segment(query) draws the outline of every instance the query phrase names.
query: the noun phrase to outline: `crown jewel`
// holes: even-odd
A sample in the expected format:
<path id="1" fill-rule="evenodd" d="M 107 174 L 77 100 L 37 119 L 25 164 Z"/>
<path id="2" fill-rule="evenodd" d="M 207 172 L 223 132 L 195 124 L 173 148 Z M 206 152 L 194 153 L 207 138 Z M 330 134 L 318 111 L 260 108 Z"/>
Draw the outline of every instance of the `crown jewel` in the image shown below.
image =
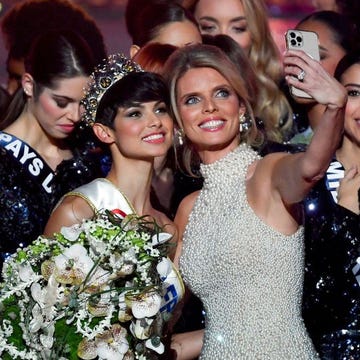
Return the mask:
<path id="1" fill-rule="evenodd" d="M 85 90 L 85 94 L 81 102 L 84 108 L 82 118 L 86 123 L 91 124 L 95 122 L 97 110 L 101 99 L 105 93 L 112 85 L 125 76 L 132 72 L 139 72 L 143 71 L 139 65 L 127 58 L 122 54 L 114 54 L 109 56 L 104 62 L 96 67 L 90 77 L 89 82 Z"/>

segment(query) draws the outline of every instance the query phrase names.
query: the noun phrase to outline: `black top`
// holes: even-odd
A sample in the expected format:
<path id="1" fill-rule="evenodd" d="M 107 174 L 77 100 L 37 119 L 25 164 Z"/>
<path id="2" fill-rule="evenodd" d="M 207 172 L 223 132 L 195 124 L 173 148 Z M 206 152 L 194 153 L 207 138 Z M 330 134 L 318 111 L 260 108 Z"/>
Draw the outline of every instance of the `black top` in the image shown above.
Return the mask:
<path id="1" fill-rule="evenodd" d="M 47 181 L 31 174 L 29 168 L 33 170 L 33 174 L 37 174 L 36 170 L 37 166 L 33 159 L 21 162 L 21 148 L 15 159 L 16 147 L 10 149 L 0 145 L 0 212 L 1 216 L 0 231 L 0 267 L 4 258 L 20 247 L 24 247 L 39 236 L 43 231 L 52 209 L 61 196 L 67 192 L 102 175 L 100 168 L 100 157 L 75 151 L 72 159 L 63 161 L 57 168 L 55 172 L 51 172 L 52 180 L 47 185 Z M 37 154 L 38 159 L 43 159 Z M 23 143 L 30 149 L 29 145 Z"/>
<path id="2" fill-rule="evenodd" d="M 356 266 L 360 258 L 360 219 L 358 215 L 338 205 L 334 199 L 336 192 L 337 173 L 341 177 L 342 164 L 334 161 L 331 165 L 326 176 L 314 187 L 305 201 L 305 274 L 303 312 L 304 320 L 316 348 L 322 359 L 358 359 L 360 355 L 360 278 L 355 277 L 360 274 L 360 266 Z"/>

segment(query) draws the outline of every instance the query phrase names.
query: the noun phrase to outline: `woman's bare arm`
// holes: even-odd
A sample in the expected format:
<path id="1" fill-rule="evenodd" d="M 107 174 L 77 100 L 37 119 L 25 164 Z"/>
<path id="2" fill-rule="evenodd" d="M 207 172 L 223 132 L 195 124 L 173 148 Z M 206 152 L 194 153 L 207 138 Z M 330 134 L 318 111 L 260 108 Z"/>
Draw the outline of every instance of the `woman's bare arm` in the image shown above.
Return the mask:
<path id="1" fill-rule="evenodd" d="M 184 333 L 174 334 L 172 337 L 171 345 L 171 349 L 175 350 L 177 355 L 176 360 L 189 360 L 196 359 L 200 354 L 203 344 L 204 330 L 198 330 Z"/>
<path id="2" fill-rule="evenodd" d="M 47 236 L 52 237 L 55 232 L 59 232 L 63 226 L 70 226 L 76 224 L 81 223 L 83 219 L 89 219 L 94 216 L 94 212 L 85 200 L 80 197 L 76 196 L 70 196 L 64 198 L 61 203 L 57 206 L 50 216 L 48 221 L 44 230 L 44 235 Z"/>
<path id="3" fill-rule="evenodd" d="M 178 231 L 178 241 L 175 255 L 174 259 L 174 263 L 178 268 L 179 259 L 182 249 L 183 243 L 182 239 L 185 228 L 188 221 L 189 215 L 192 209 L 199 194 L 199 191 L 195 191 L 183 199 L 178 207 L 174 221 L 177 227 Z"/>
<path id="4" fill-rule="evenodd" d="M 345 88 L 333 77 L 326 72 L 318 61 L 314 60 L 301 51 L 290 51 L 285 54 L 284 59 L 286 79 L 289 85 L 293 85 L 307 92 L 319 103 L 324 105 L 325 109 L 319 124 L 315 130 L 312 140 L 305 152 L 297 154 L 280 157 L 274 162 L 273 183 L 278 190 L 285 204 L 292 204 L 301 201 L 306 195 L 310 189 L 324 174 L 340 142 L 343 133 L 344 119 L 344 112 L 347 99 L 347 94 Z M 300 81 L 292 75 L 297 75 L 302 68 L 306 73 L 304 81 Z"/>

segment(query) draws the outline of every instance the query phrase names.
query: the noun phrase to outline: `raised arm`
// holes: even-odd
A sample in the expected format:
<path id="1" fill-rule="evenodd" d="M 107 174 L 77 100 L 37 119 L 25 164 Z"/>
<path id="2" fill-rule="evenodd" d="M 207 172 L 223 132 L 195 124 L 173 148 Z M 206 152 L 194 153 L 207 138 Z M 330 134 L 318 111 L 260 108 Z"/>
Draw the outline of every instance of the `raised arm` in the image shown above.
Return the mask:
<path id="1" fill-rule="evenodd" d="M 319 124 L 315 130 L 312 140 L 305 152 L 293 155 L 279 157 L 278 161 L 274 160 L 274 171 L 273 173 L 274 185 L 278 190 L 282 199 L 285 204 L 292 204 L 301 201 L 313 185 L 317 181 L 323 176 L 340 142 L 343 132 L 344 116 L 344 112 L 347 99 L 347 94 L 345 88 L 333 77 L 326 72 L 318 61 L 314 60 L 301 51 L 288 51 L 284 56 L 284 70 L 288 84 L 295 86 L 311 95 L 317 102 L 324 105 L 325 109 Z M 297 78 L 302 69 L 305 75 L 302 81 Z"/>

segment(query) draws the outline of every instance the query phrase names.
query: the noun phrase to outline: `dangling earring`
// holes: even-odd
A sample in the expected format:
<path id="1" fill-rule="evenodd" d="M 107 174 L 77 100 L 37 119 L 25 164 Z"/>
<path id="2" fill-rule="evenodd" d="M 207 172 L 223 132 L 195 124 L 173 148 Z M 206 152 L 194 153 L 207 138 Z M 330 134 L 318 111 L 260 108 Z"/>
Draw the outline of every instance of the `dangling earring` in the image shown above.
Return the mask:
<path id="1" fill-rule="evenodd" d="M 251 116 L 247 113 L 241 113 L 243 114 L 239 115 L 239 129 L 240 133 L 249 131 L 252 126 L 252 121 Z"/>
<path id="2" fill-rule="evenodd" d="M 184 132 L 182 128 L 178 129 L 177 129 L 175 134 L 177 139 L 178 144 L 181 146 L 184 144 L 183 138 Z"/>
<path id="3" fill-rule="evenodd" d="M 242 133 L 243 131 L 243 124 L 245 123 L 246 119 L 245 114 L 243 113 L 239 115 L 239 132 Z"/>

